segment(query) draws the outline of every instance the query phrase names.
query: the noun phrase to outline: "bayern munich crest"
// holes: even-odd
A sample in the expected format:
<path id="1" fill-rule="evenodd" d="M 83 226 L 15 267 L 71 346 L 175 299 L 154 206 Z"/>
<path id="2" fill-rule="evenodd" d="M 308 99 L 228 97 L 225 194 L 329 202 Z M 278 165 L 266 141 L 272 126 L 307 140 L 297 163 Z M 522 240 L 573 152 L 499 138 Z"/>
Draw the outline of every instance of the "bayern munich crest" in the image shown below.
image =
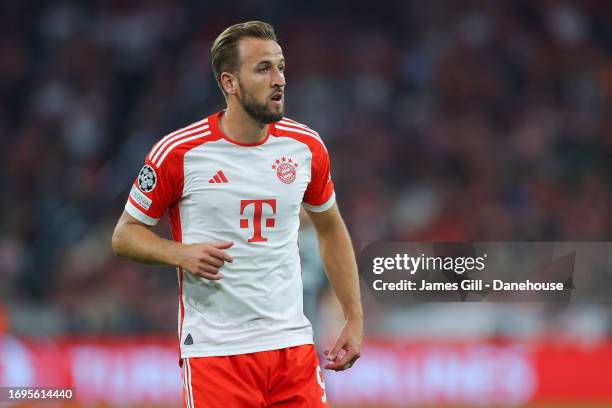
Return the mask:
<path id="1" fill-rule="evenodd" d="M 138 176 L 138 186 L 141 191 L 145 192 L 149 192 L 153 190 L 156 184 L 156 174 L 153 168 L 149 165 L 145 165 L 141 170 Z"/>
<path id="2" fill-rule="evenodd" d="M 272 169 L 276 171 L 276 175 L 280 181 L 286 184 L 290 184 L 294 182 L 296 178 L 297 173 L 296 168 L 298 167 L 298 163 L 294 161 L 291 158 L 283 157 L 281 159 L 276 159 L 272 165 Z"/>

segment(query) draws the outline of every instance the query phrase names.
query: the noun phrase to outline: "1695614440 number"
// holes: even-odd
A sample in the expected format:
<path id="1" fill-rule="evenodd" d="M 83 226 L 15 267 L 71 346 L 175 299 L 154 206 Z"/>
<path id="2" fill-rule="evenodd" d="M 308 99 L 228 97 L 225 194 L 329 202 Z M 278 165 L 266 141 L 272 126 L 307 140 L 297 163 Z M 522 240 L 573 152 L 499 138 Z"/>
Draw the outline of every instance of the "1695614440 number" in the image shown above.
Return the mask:
<path id="1" fill-rule="evenodd" d="M 0 402 L 8 402 L 42 400 L 70 400 L 74 398 L 74 391 L 69 388 L 32 387 L 0 387 Z"/>

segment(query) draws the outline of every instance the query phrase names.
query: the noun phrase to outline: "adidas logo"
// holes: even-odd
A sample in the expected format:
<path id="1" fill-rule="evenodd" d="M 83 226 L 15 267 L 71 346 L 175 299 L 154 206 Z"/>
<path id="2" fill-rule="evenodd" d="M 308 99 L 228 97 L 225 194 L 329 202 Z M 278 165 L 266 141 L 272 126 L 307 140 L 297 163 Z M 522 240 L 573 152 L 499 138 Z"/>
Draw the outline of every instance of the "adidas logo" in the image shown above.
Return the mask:
<path id="1" fill-rule="evenodd" d="M 189 332 L 184 341 L 184 345 L 193 345 L 194 342 L 192 337 L 190 333 Z"/>
<path id="2" fill-rule="evenodd" d="M 209 181 L 209 183 L 229 183 L 229 181 L 225 175 L 224 174 L 222 170 L 219 170 Z"/>

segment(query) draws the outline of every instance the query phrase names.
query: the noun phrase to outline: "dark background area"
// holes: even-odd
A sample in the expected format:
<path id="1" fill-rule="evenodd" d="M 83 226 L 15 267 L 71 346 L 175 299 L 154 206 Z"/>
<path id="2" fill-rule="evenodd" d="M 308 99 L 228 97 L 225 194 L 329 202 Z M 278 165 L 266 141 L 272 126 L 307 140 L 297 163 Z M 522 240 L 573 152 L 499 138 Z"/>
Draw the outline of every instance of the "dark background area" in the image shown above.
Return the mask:
<path id="1" fill-rule="evenodd" d="M 330 0 L 325 2 L 295 1 L 206 2 L 194 1 L 4 1 L 0 6 L 0 197 L 0 297 L 14 333 L 134 333 L 175 331 L 177 291 L 175 273 L 120 260 L 110 250 L 110 235 L 125 202 L 129 188 L 151 146 L 165 134 L 223 108 L 224 102 L 210 70 L 209 49 L 214 38 L 228 25 L 257 18 L 274 24 L 287 61 L 287 116 L 317 129 L 329 148 L 338 200 L 358 249 L 375 240 L 468 241 L 608 241 L 612 235 L 611 209 L 612 89 L 612 8 L 608 1 L 401 1 L 383 2 Z M 590 313 L 606 333 L 610 326 L 607 306 Z M 383 315 L 366 297 L 366 312 Z"/>

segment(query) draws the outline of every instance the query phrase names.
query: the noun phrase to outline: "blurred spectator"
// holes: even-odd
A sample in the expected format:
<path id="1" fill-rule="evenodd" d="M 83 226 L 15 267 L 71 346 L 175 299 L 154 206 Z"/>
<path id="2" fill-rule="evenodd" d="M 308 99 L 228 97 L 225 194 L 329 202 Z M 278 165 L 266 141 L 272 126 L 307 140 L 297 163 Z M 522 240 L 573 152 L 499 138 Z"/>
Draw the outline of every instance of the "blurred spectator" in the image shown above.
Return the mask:
<path id="1" fill-rule="evenodd" d="M 8 316 L 5 309 L 4 304 L 3 306 L 0 302 L 0 336 L 8 331 L 9 325 Z"/>
<path id="2" fill-rule="evenodd" d="M 315 344 L 319 344 L 317 336 L 319 336 L 319 318 L 320 314 L 319 305 L 319 300 L 325 289 L 328 287 L 322 262 L 319 253 L 319 249 L 316 232 L 313 224 L 303 208 L 300 212 L 300 226 L 298 242 L 300 255 L 303 287 L 303 301 L 304 313 L 311 323 L 313 328 L 315 339 Z"/>

